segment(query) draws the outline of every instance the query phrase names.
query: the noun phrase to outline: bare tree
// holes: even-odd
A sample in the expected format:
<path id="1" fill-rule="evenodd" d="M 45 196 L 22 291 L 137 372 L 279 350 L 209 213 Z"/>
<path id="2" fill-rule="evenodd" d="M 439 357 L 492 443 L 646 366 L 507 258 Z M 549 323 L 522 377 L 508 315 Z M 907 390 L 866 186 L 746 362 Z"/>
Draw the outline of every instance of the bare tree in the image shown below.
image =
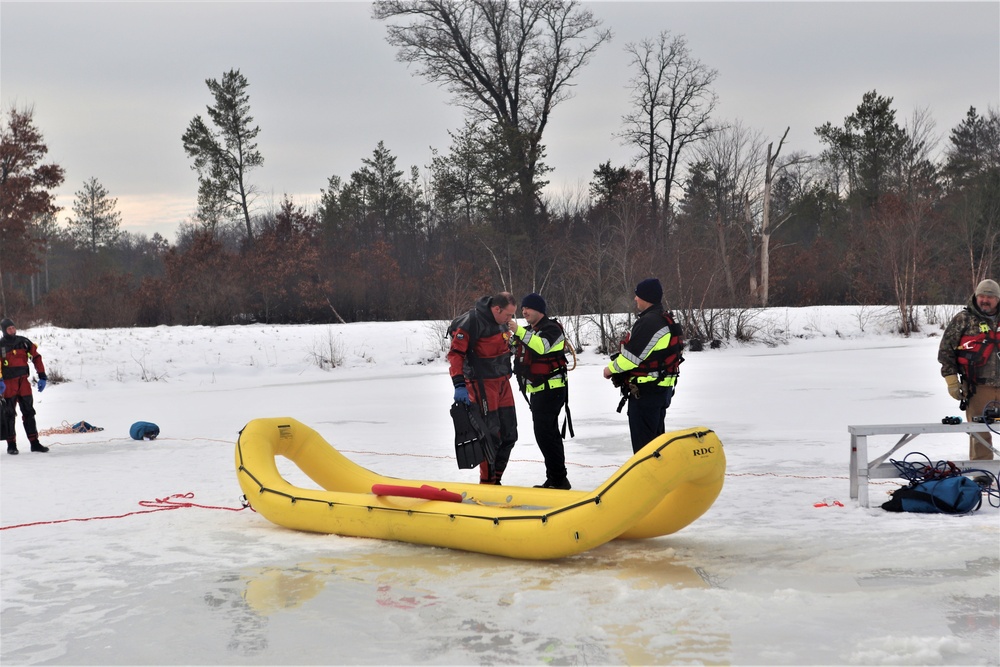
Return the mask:
<path id="1" fill-rule="evenodd" d="M 908 336 L 919 329 L 916 314 L 916 301 L 919 291 L 920 280 L 933 253 L 934 229 L 941 222 L 933 209 L 933 200 L 926 196 L 907 197 L 888 194 L 882 197 L 872 216 L 872 233 L 879 246 L 879 266 L 874 269 L 883 271 L 892 288 L 900 318 L 900 332 Z"/>
<path id="2" fill-rule="evenodd" d="M 718 257 L 722 267 L 730 300 L 734 304 L 738 303 L 734 265 L 734 259 L 742 253 L 729 246 L 734 238 L 743 241 L 745 250 L 743 254 L 748 268 L 752 266 L 757 230 L 755 221 L 757 208 L 759 206 L 764 164 L 762 159 L 763 140 L 760 132 L 748 130 L 737 120 L 731 125 L 712 133 L 698 151 L 700 160 L 706 170 L 713 203 L 712 215 L 717 241 Z M 749 270 L 750 294 L 756 296 L 756 272 Z"/>
<path id="3" fill-rule="evenodd" d="M 642 163 L 647 178 L 654 220 L 660 220 L 659 187 L 663 185 L 663 210 L 669 210 L 673 186 L 678 183 L 678 171 L 682 156 L 690 145 L 706 137 L 710 131 L 709 119 L 717 103 L 717 97 L 710 87 L 718 75 L 716 70 L 709 68 L 693 57 L 683 36 L 671 36 L 669 31 L 662 31 L 655 42 L 648 39 L 635 44 L 628 44 L 625 49 L 631 56 L 631 65 L 637 71 L 631 80 L 633 111 L 622 118 L 625 126 L 619 136 L 639 150 L 634 164 Z"/>
<path id="4" fill-rule="evenodd" d="M 975 284 L 990 275 L 991 268 L 1000 262 L 1000 194 L 1000 112 L 992 107 L 985 116 L 979 114 L 974 107 L 970 107 L 965 119 L 951 131 L 945 153 L 944 175 L 948 178 L 950 188 L 950 209 L 957 223 L 963 244 L 969 274 L 968 283 Z"/>
<path id="5" fill-rule="evenodd" d="M 543 154 L 542 136 L 555 106 L 570 96 L 572 80 L 599 46 L 612 37 L 609 31 L 598 30 L 600 23 L 575 1 L 549 0 L 386 0 L 373 3 L 373 17 L 379 20 L 400 19 L 408 23 L 388 26 L 388 42 L 399 49 L 397 58 L 403 62 L 419 64 L 421 76 L 446 88 L 474 119 L 484 119 L 498 128 L 505 140 L 507 156 L 518 173 L 522 224 L 528 225 L 540 203 L 537 178 Z"/>
<path id="6" fill-rule="evenodd" d="M 51 252 L 53 241 L 59 237 L 60 233 L 56 212 L 48 212 L 36 217 L 31 227 L 31 234 L 35 238 L 41 253 L 41 264 L 38 275 L 32 275 L 31 282 L 31 302 L 32 306 L 36 305 L 39 294 L 50 291 L 50 273 L 49 275 Z"/>
<path id="7" fill-rule="evenodd" d="M 762 211 L 760 235 L 760 282 L 758 290 L 760 306 L 767 307 L 769 298 L 769 277 L 770 237 L 773 232 L 787 217 L 773 224 L 771 218 L 771 200 L 773 180 L 782 169 L 782 165 L 776 168 L 778 157 L 791 127 L 787 127 L 776 150 L 772 152 L 773 142 L 768 144 L 765 165 L 764 187 L 762 197 Z"/>

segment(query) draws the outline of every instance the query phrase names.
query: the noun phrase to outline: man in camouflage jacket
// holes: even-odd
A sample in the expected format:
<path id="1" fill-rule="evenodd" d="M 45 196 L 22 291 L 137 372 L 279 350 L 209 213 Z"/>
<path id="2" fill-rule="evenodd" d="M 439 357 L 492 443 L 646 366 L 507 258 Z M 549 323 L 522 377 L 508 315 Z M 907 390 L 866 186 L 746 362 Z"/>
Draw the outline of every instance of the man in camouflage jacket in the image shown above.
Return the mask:
<path id="1" fill-rule="evenodd" d="M 996 281 L 987 279 L 980 283 L 964 309 L 954 316 L 946 328 L 939 347 L 938 360 L 941 365 L 941 372 L 947 383 L 949 394 L 966 408 L 967 419 L 982 416 L 988 404 L 995 402 L 994 406 L 1000 409 L 1000 319 L 1000 286 Z M 970 460 L 993 459 L 993 452 L 972 436 L 970 440 Z M 982 433 L 984 440 L 992 443 L 990 433 Z"/>

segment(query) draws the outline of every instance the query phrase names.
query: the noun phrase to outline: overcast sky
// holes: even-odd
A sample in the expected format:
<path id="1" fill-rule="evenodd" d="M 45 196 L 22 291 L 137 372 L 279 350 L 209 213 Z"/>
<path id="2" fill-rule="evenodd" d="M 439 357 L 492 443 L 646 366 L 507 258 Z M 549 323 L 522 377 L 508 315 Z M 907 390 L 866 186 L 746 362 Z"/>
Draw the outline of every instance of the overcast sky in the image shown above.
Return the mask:
<path id="1" fill-rule="evenodd" d="M 257 139 L 266 163 L 250 175 L 262 194 L 258 204 L 266 208 L 287 193 L 303 206 L 315 202 L 332 174 L 347 179 L 382 140 L 404 171 L 429 164 L 432 146 L 445 153 L 450 144 L 447 132 L 461 126 L 462 116 L 442 90 L 413 74 L 385 41 L 385 24 L 371 19 L 368 2 L 268 3 L 64 3 L 0 2 L 0 85 L 4 110 L 29 105 L 49 147 L 49 159 L 65 167 L 66 180 L 59 192 L 60 221 L 70 214 L 74 195 L 88 178 L 96 177 L 117 200 L 126 230 L 174 238 L 179 223 L 191 218 L 198 183 L 180 139 L 191 119 L 213 102 L 204 81 L 237 68 L 248 78 L 251 111 L 261 131 Z M 982 112 L 1000 106 L 1000 2 L 851 2 L 606 2 L 584 3 L 614 35 L 576 80 L 575 96 L 556 107 L 545 135 L 553 188 L 583 190 L 599 163 L 628 164 L 634 153 L 613 137 L 629 109 L 627 83 L 632 74 L 623 47 L 665 31 L 685 36 L 693 56 L 719 73 L 714 88 L 719 97 L 716 119 L 735 120 L 777 142 L 786 127 L 791 127 L 785 151 L 819 152 L 813 129 L 827 121 L 841 125 L 871 89 L 891 98 L 901 126 L 919 109 L 928 109 L 943 141 L 972 105 Z"/>

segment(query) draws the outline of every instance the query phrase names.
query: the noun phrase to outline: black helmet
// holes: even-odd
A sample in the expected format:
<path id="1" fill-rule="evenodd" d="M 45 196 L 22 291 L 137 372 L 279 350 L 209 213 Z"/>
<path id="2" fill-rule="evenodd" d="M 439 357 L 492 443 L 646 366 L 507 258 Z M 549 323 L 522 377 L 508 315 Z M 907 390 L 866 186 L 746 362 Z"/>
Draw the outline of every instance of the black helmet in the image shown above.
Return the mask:
<path id="1" fill-rule="evenodd" d="M 8 317 L 4 317 L 0 322 L 0 330 L 5 334 L 8 327 L 15 326 L 14 321 Z"/>

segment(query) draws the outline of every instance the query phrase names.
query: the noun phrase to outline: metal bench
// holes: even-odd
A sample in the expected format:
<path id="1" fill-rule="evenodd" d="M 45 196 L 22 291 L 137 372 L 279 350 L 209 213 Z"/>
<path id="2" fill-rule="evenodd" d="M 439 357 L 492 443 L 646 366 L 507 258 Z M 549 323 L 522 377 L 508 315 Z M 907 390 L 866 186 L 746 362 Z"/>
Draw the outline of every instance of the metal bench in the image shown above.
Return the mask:
<path id="1" fill-rule="evenodd" d="M 882 479 L 899 478 L 899 473 L 895 466 L 887 460 L 891 455 L 920 435 L 930 433 L 961 434 L 972 434 L 981 442 L 992 450 L 996 458 L 989 460 L 951 460 L 955 465 L 962 469 L 976 468 L 990 471 L 995 475 L 1000 476 L 1000 453 L 979 434 L 994 431 L 1000 434 L 1000 423 L 989 424 L 973 422 L 963 422 L 955 425 L 938 423 L 917 424 L 875 425 L 855 425 L 847 426 L 851 436 L 850 471 L 850 498 L 858 500 L 860 506 L 869 507 L 868 483 L 870 479 Z M 891 449 L 881 456 L 872 460 L 868 460 L 868 436 L 901 435 L 899 439 Z M 967 447 L 967 441 L 962 444 Z"/>

